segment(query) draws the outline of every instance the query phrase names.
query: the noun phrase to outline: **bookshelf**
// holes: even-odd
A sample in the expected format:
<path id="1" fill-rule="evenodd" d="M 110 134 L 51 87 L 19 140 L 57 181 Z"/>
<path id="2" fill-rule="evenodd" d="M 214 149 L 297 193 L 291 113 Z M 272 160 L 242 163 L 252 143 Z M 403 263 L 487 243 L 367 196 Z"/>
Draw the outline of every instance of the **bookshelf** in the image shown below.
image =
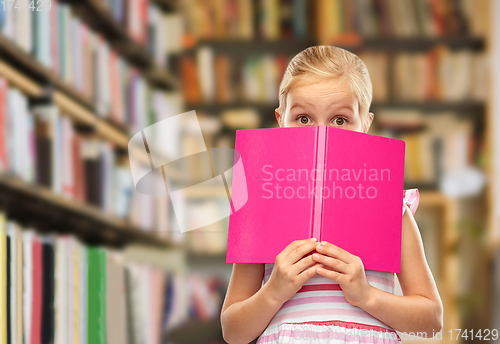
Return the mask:
<path id="1" fill-rule="evenodd" d="M 67 255 L 67 269 L 80 284 L 79 270 L 71 270 L 86 258 L 70 256 L 82 252 L 91 252 L 94 266 L 87 271 L 100 271 L 93 283 L 102 278 L 112 285 L 104 291 L 101 285 L 97 304 L 105 300 L 116 304 L 116 295 L 122 295 L 125 288 L 129 304 L 125 305 L 118 299 L 119 305 L 136 314 L 129 314 L 128 324 L 135 326 L 134 330 L 123 327 L 118 328 L 112 317 L 102 320 L 103 314 L 85 319 L 94 325 L 108 327 L 107 343 L 123 341 L 114 335 L 126 329 L 134 342 L 155 342 L 154 336 L 164 331 L 167 325 L 179 326 L 186 320 L 194 318 L 218 320 L 217 311 L 220 290 L 212 289 L 217 282 L 217 276 L 197 277 L 184 263 L 184 256 L 191 251 L 182 240 L 174 239 L 171 223 L 167 223 L 168 231 L 156 227 L 146 228 L 126 217 L 121 217 L 94 205 L 54 192 L 51 188 L 27 181 L 0 167 L 0 223 L 0 245 L 0 252 L 3 258 L 7 247 L 7 262 L 11 259 L 10 254 L 15 251 L 15 241 L 26 248 L 32 244 L 37 253 L 41 244 L 43 255 L 55 255 L 55 271 L 61 274 L 61 259 L 57 255 Z M 113 154 L 121 161 L 126 160 L 129 141 L 136 128 L 150 124 L 154 120 L 143 113 L 144 121 L 131 125 L 124 116 L 119 120 L 108 113 L 102 112 L 93 95 L 77 86 L 78 80 L 70 80 L 52 66 L 42 63 L 35 53 L 23 47 L 18 40 L 4 34 L 4 14 L 0 12 L 0 81 L 5 82 L 9 90 L 16 90 L 27 100 L 43 100 L 57 108 L 61 118 L 69 119 L 75 133 L 111 145 Z M 68 5 L 76 21 L 100 37 L 128 68 L 145 81 L 149 90 L 171 94 L 176 97 L 178 86 L 174 67 L 167 61 L 158 64 L 157 57 L 143 44 L 136 41 L 125 28 L 125 24 L 115 20 L 102 0 L 83 1 L 57 1 L 59 5 Z M 68 325 L 67 331 L 77 330 L 73 326 L 86 317 L 74 318 L 71 309 L 59 309 L 61 316 L 56 316 L 56 335 L 61 335 L 62 326 Z M 157 5 L 160 11 L 173 15 L 177 13 L 177 2 L 169 0 L 156 0 L 149 3 Z M 72 286 L 60 284 L 57 275 L 55 283 L 60 295 L 77 293 Z M 4 289 L 5 270 L 3 264 L 0 275 L 2 281 L 0 310 L 5 310 L 5 293 L 13 292 Z M 133 153 L 144 165 L 149 166 L 148 156 L 138 147 L 132 147 Z M 129 254 L 130 247 L 144 247 L 139 257 Z M 39 276 L 42 283 L 51 283 L 50 271 Z M 174 179 L 179 177 L 178 171 L 166 166 L 168 175 Z M 146 300 L 141 293 L 149 288 L 156 288 Z M 168 281 L 175 281 L 168 291 L 160 288 Z M 101 333 L 100 337 L 91 338 L 93 343 L 106 342 Z M 158 309 L 168 297 L 169 309 Z M 165 60 L 171 58 L 176 52 L 165 51 Z M 76 322 L 62 324 L 64 316 Z M 173 298 L 183 299 L 181 303 L 173 303 Z M 48 328 L 42 319 L 38 325 Z M 164 315 L 170 317 L 168 322 L 163 322 Z M 122 280 L 123 275 L 126 285 L 115 282 Z M 93 308 L 94 315 L 103 310 Z M 52 318 L 49 314 L 44 314 L 46 321 Z M 190 286 L 189 291 L 178 287 Z M 165 209 L 172 215 L 173 209 Z M 64 302 L 58 299 L 58 307 Z M 2 327 L 6 320 L 2 315 Z M 169 264 L 157 263 L 168 260 Z M 94 71 L 83 69 L 88 74 Z M 68 342 L 63 337 L 60 342 Z M 42 330 L 42 336 L 48 334 Z"/>
<path id="2" fill-rule="evenodd" d="M 37 60 L 30 54 L 24 51 L 10 39 L 0 34 L 0 48 L 2 59 L 0 63 L 0 74 L 9 84 L 23 92 L 26 96 L 34 98 L 48 98 L 67 116 L 77 125 L 89 129 L 94 136 L 113 143 L 120 149 L 127 151 L 130 136 L 125 128 L 98 115 L 91 100 Z M 31 200 L 56 212 L 61 213 L 58 220 L 61 224 L 69 224 L 61 220 L 66 213 L 76 216 L 86 230 L 80 232 L 91 237 L 93 242 L 99 242 L 121 246 L 125 243 L 134 242 L 163 247 L 171 247 L 175 246 L 172 242 L 159 238 L 154 233 L 147 233 L 135 226 L 121 219 L 111 217 L 95 207 L 77 203 L 62 197 L 42 187 L 30 185 L 7 174 L 2 173 L 1 186 L 14 199 L 19 199 L 19 203 L 29 207 L 29 203 L 24 200 Z M 144 55 L 146 62 L 143 67 L 145 76 L 152 75 L 156 78 L 165 76 L 163 85 L 170 89 L 176 85 L 168 71 L 162 70 L 153 64 L 149 56 Z M 144 163 L 149 163 L 144 154 L 137 154 L 137 158 L 143 157 Z M 102 230 L 95 230 L 95 224 L 102 226 Z M 100 18 L 110 25 L 109 18 Z M 139 53 L 143 51 L 140 47 L 134 46 Z M 7 197 L 3 197 L 4 203 L 8 205 Z M 39 207 L 42 213 L 38 215 L 43 217 L 43 207 Z M 175 176 L 175 171 L 169 171 L 170 175 Z M 129 56 L 132 61 L 137 62 L 133 57 Z M 152 84 L 156 82 L 151 79 Z"/>
<path id="3" fill-rule="evenodd" d="M 217 65 L 217 57 L 232 59 L 238 63 L 247 57 L 270 56 L 276 56 L 289 58 L 303 49 L 315 44 L 315 40 L 282 40 L 278 41 L 250 40 L 221 39 L 217 40 L 200 40 L 197 45 L 191 47 L 185 51 L 183 55 L 196 60 L 196 47 L 211 50 L 213 55 L 212 62 Z M 484 51 L 485 41 L 483 37 L 466 36 L 458 38 L 452 36 L 448 37 L 404 39 L 378 38 L 366 39 L 355 45 L 337 45 L 356 53 L 382 53 L 390 56 L 399 53 L 408 54 L 412 53 L 416 54 L 435 49 L 445 49 L 451 51 L 461 51 L 465 50 L 478 53 Z M 480 99 L 465 99 L 461 100 L 443 99 L 426 99 L 422 101 L 411 100 L 391 99 L 380 100 L 374 99 L 371 106 L 371 111 L 377 111 L 381 109 L 415 109 L 427 114 L 440 111 L 449 111 L 472 117 L 477 117 L 485 112 L 485 101 Z M 239 109 L 253 109 L 260 115 L 262 126 L 276 126 L 274 115 L 274 109 L 278 107 L 278 102 L 269 102 L 264 99 L 256 101 L 238 99 L 229 101 L 223 101 L 213 96 L 210 100 L 197 99 L 193 101 L 187 98 L 186 109 L 193 109 L 213 116 L 217 116 L 224 111 Z M 183 81 L 190 88 L 202 88 L 201 85 L 194 86 L 192 77 Z M 213 81 L 213 87 L 219 87 L 218 82 Z M 277 87 L 279 79 L 273 84 Z M 235 78 L 232 74 L 228 79 Z M 218 93 L 217 89 L 211 93 Z M 202 90 L 197 93 L 203 94 Z M 235 84 L 228 87 L 235 87 Z"/>
<path id="4" fill-rule="evenodd" d="M 375 74 L 374 89 L 381 89 L 380 79 L 393 79 L 388 85 L 381 85 L 387 95 L 375 97 L 370 108 L 376 114 L 371 133 L 412 138 L 430 128 L 435 131 L 459 133 L 458 127 L 439 127 L 431 122 L 443 115 L 451 113 L 456 123 L 467 123 L 470 129 L 469 142 L 475 147 L 469 161 L 481 170 L 487 180 L 487 186 L 476 197 L 463 199 L 445 195 L 437 181 L 413 180 L 405 181 L 405 188 L 419 188 L 421 195 L 420 209 L 430 209 L 438 214 L 435 227 L 438 243 L 432 255 L 439 257 L 439 276 L 435 276 L 445 309 L 443 335 L 451 328 L 491 328 L 488 301 L 492 294 L 486 285 L 491 282 L 491 277 L 483 271 L 474 277 L 480 280 L 482 303 L 467 302 L 470 290 L 460 286 L 470 273 L 463 268 L 464 243 L 470 240 L 463 233 L 467 230 L 468 216 L 488 219 L 484 227 L 492 238 L 498 221 L 495 215 L 495 148 L 494 143 L 496 135 L 491 91 L 487 90 L 478 95 L 466 93 L 448 95 L 438 92 L 425 97 L 412 94 L 395 97 L 394 77 L 405 73 L 394 68 L 398 56 L 419 56 L 429 54 L 461 54 L 480 57 L 477 63 L 481 68 L 454 67 L 454 71 L 475 70 L 470 74 L 481 79 L 480 85 L 490 85 L 488 64 L 491 53 L 492 36 L 489 15 L 492 1 L 462 1 L 452 12 L 447 1 L 432 4 L 432 8 L 425 8 L 426 1 L 391 2 L 365 1 L 308 1 L 289 2 L 270 1 L 264 5 L 255 4 L 248 10 L 249 2 L 242 1 L 237 4 L 245 9 L 245 14 L 237 10 L 228 14 L 216 5 L 201 7 L 195 12 L 185 13 L 190 43 L 182 55 L 188 60 L 186 70 L 181 70 L 180 83 L 196 90 L 186 97 L 186 108 L 217 118 L 225 125 L 223 114 L 250 109 L 260 117 L 259 127 L 277 127 L 273 109 L 278 107 L 277 97 L 268 96 L 253 100 L 238 98 L 238 89 L 246 81 L 241 75 L 252 71 L 252 67 L 267 58 L 272 58 L 278 72 L 273 72 L 277 79 L 270 82 L 257 71 L 250 83 L 261 89 L 269 84 L 276 94 L 285 65 L 295 54 L 312 45 L 323 44 L 339 46 L 358 54 L 363 59 L 383 55 L 388 61 L 383 67 L 389 69 L 388 77 L 380 77 L 380 65 L 367 65 L 371 74 Z M 213 80 L 211 89 L 207 89 L 207 83 L 196 85 L 196 75 L 203 74 L 197 68 L 212 65 L 219 80 Z M 487 251 L 489 259 L 485 264 L 490 264 L 495 251 L 499 246 L 499 239 L 491 239 L 481 248 Z M 180 9 L 186 10 L 198 2 L 193 0 L 184 0 Z M 439 83 L 446 85 L 458 84 L 462 81 L 450 82 L 444 77 Z M 401 114 L 393 123 L 389 112 Z M 248 127 L 228 127 L 228 136 L 234 130 Z M 226 81 L 220 82 L 221 76 L 230 71 Z M 477 315 L 476 319 L 467 315 L 471 310 Z M 422 162 L 418 162 L 424 171 L 428 167 Z M 439 75 L 440 71 L 438 66 L 433 75 Z M 451 65 L 450 61 L 441 64 Z M 302 8 L 295 11 L 294 6 Z"/>
<path id="5" fill-rule="evenodd" d="M 42 231 L 57 231 L 64 232 L 69 228 L 85 242 L 100 243 L 113 247 L 123 247 L 131 242 L 155 247 L 174 248 L 180 246 L 169 241 L 148 233 L 122 219 L 105 214 L 96 207 L 67 199 L 42 186 L 28 184 L 14 176 L 0 175 L 1 204 L 2 210 L 7 212 L 10 218 L 14 219 L 21 223 L 26 223 L 34 225 Z"/>
<path id="6" fill-rule="evenodd" d="M 94 243 L 99 236 L 106 242 L 128 242 L 139 239 L 139 242 L 163 246 L 168 246 L 168 242 L 160 239 L 118 219 L 112 219 L 97 208 L 73 202 L 41 187 L 29 185 L 14 177 L 2 173 L 0 182 L 2 189 L 11 196 L 2 198 L 10 209 L 20 210 L 19 205 L 24 205 L 31 215 L 35 210 L 29 210 L 29 206 L 37 203 L 62 214 L 56 216 L 61 224 L 66 225 L 77 215 L 80 219 L 87 222 L 86 229 L 93 228 L 93 233 L 87 233 L 92 236 Z M 107 123 L 99 119 L 93 114 L 63 93 L 56 91 L 53 96 L 55 103 L 76 122 L 93 127 L 97 136 L 115 143 L 127 150 L 128 140 L 126 135 Z M 5 78 L 11 83 L 30 96 L 36 97 L 42 95 L 42 88 L 30 79 L 4 63 L 0 61 L 0 76 Z M 38 212 L 38 216 L 50 215 L 41 206 Z M 8 205 L 11 199 L 19 199 L 17 206 Z M 97 224 L 103 227 L 101 231 L 96 231 L 93 225 Z M 20 217 L 23 218 L 26 214 L 21 212 Z M 68 222 L 61 221 L 61 217 Z"/>

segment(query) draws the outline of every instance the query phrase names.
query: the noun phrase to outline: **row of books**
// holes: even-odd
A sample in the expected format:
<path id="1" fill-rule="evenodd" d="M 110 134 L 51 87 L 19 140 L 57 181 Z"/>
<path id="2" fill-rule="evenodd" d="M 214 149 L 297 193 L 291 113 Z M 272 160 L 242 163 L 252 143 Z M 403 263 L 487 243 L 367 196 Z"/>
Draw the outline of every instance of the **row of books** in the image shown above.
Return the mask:
<path id="1" fill-rule="evenodd" d="M 187 32 L 197 39 L 253 39 L 258 38 L 262 39 L 297 38 L 304 38 L 309 34 L 307 9 L 308 5 L 306 0 L 267 0 L 263 1 L 241 0 L 223 0 L 207 2 L 202 0 L 182 0 L 181 4 L 187 23 Z"/>
<path id="2" fill-rule="evenodd" d="M 110 12 L 115 20 L 124 26 L 129 35 L 138 42 L 144 45 L 146 44 L 148 36 L 148 28 L 149 8 L 151 5 L 149 0 L 138 0 L 134 1 L 122 0 L 104 0 L 102 2 Z"/>
<path id="3" fill-rule="evenodd" d="M 464 1 L 446 0 L 436 1 L 428 0 L 317 0 L 315 11 L 317 34 L 321 44 L 331 44 L 340 38 L 349 41 L 351 35 L 355 38 L 351 42 L 356 43 L 356 35 L 373 38 L 388 37 L 406 38 L 425 37 L 454 36 L 468 35 L 475 36 L 484 36 L 487 29 L 484 19 L 487 15 L 486 6 L 486 1 L 462 0 Z"/>
<path id="4" fill-rule="evenodd" d="M 66 235 L 42 234 L 9 220 L 4 213 L 0 213 L 0 325 L 2 329 L 0 336 L 0 343 L 53 343 L 60 344 L 75 343 L 160 344 L 165 331 L 181 325 L 191 319 L 213 319 L 219 315 L 222 298 L 219 277 L 206 278 L 191 272 L 168 271 L 129 261 L 122 253 L 108 249 L 86 245 L 74 237 Z"/>
<path id="5" fill-rule="evenodd" d="M 239 0 L 224 0 L 209 2 L 198 0 L 184 0 L 182 2 L 188 25 L 188 32 L 198 39 L 253 39 L 257 38 L 275 40 L 279 39 L 302 38 L 316 35 L 322 44 L 331 44 L 340 37 L 358 36 L 371 37 L 431 37 L 451 35 L 484 35 L 486 28 L 484 20 L 485 12 L 485 1 L 466 0 L 462 1 L 446 0 L 439 1 L 425 0 L 319 0 L 312 1 L 298 0 L 267 0 L 261 1 Z"/>
<path id="6" fill-rule="evenodd" d="M 0 78 L 0 175 L 15 176 L 26 183 L 45 187 L 71 201 L 90 204 L 100 209 L 105 213 L 124 219 L 146 231 L 154 231 L 156 235 L 186 243 L 190 247 L 201 252 L 219 253 L 224 251 L 226 226 L 219 226 L 214 236 L 204 239 L 205 246 L 196 242 L 200 236 L 174 236 L 181 233 L 176 224 L 179 217 L 196 222 L 196 214 L 203 216 L 203 210 L 190 209 L 198 206 L 199 195 L 195 195 L 193 202 L 188 198 L 176 203 L 175 212 L 163 178 L 156 178 L 154 188 L 165 191 L 160 194 L 144 194 L 136 190 L 128 161 L 136 155 L 129 156 L 118 149 L 113 143 L 102 140 L 86 132 L 87 128 L 78 127 L 66 114 L 60 112 L 57 106 L 47 101 L 39 103 L 36 99 L 29 99 L 17 89 L 9 86 L 4 79 Z M 189 148 L 200 146 L 188 128 L 171 128 L 168 133 L 151 129 L 148 142 L 151 146 L 162 147 L 162 152 L 171 156 L 190 155 Z M 220 147 L 219 140 L 212 139 L 220 128 L 206 118 L 200 116 L 199 123 L 207 145 Z M 170 117 L 172 109 L 167 106 L 170 102 L 167 95 L 157 93 L 153 99 L 152 107 L 157 110 L 158 120 Z M 150 169 L 149 160 L 135 162 L 146 171 Z M 221 207 L 209 202 L 208 211 L 220 211 Z M 204 198 L 213 198 L 210 194 Z M 226 146 L 232 143 L 227 141 Z"/>
<path id="7" fill-rule="evenodd" d="M 283 55 L 250 56 L 242 59 L 232 58 L 225 55 L 216 55 L 212 48 L 206 47 L 197 48 L 195 56 L 186 55 L 181 58 L 181 72 L 182 88 L 186 102 L 191 104 L 215 102 L 219 103 L 248 102 L 273 103 L 277 102 L 279 83 L 289 61 L 290 57 Z"/>
<path id="8" fill-rule="evenodd" d="M 72 8 L 68 4 L 52 1 L 52 10 L 44 12 L 18 11 L 13 10 L 4 12 L 6 16 L 4 23 L 0 22 L 0 30 L 2 35 L 28 53 L 52 72 L 70 85 L 85 99 L 93 105 L 97 114 L 123 126 L 132 126 L 134 131 L 145 128 L 150 94 L 155 92 L 145 80 L 139 70 L 130 64 L 111 47 L 102 35 L 93 31 L 72 12 Z M 172 27 L 169 32 L 164 26 L 162 13 L 158 13 L 154 22 L 162 23 L 160 27 L 153 29 L 152 44 L 154 57 L 164 65 L 168 54 L 170 35 L 176 37 L 174 25 L 164 24 Z M 175 22 L 180 22 L 178 17 Z"/>
<path id="9" fill-rule="evenodd" d="M 439 112 L 427 114 L 417 110 L 379 110 L 375 115 L 375 119 L 377 134 L 404 140 L 406 144 L 405 157 L 405 181 L 411 185 L 427 185 L 437 187 L 448 196 L 455 196 L 477 192 L 484 186 L 484 174 L 479 171 L 484 170 L 484 142 L 476 136 L 476 124 L 473 120 L 459 117 L 454 112 Z"/>
<path id="10" fill-rule="evenodd" d="M 167 55 L 178 53 L 182 47 L 182 32 L 183 26 L 181 14 L 172 12 L 164 13 L 157 4 L 148 0 L 103 0 L 104 5 L 110 12 L 114 20 L 125 28 L 127 34 L 140 44 L 145 47 L 152 56 L 158 65 L 164 68 L 168 68 Z"/>
<path id="11" fill-rule="evenodd" d="M 50 103 L 33 103 L 17 89 L 9 87 L 4 79 L 0 79 L 0 173 L 15 175 L 27 183 L 42 185 L 50 189 L 55 193 L 76 201 L 92 204 L 107 213 L 123 218 L 128 218 L 135 224 L 145 229 L 154 229 L 161 232 L 167 231 L 169 224 L 168 199 L 139 194 L 134 187 L 127 156 L 119 153 L 113 143 L 101 140 L 84 132 L 80 133 L 70 118 L 60 113 L 58 107 Z"/>
<path id="12" fill-rule="evenodd" d="M 373 86 L 373 101 L 383 102 L 388 100 L 405 101 L 425 101 L 429 100 L 438 101 L 485 101 L 487 97 L 488 73 L 489 68 L 488 58 L 485 53 L 473 51 L 468 49 L 451 50 L 445 46 L 438 46 L 425 52 L 388 54 L 383 52 L 365 51 L 358 54 L 368 68 Z"/>
<path id="13" fill-rule="evenodd" d="M 165 191 L 158 194 L 144 194 L 136 190 L 131 173 L 129 161 L 134 155 L 129 156 L 118 149 L 113 143 L 99 139 L 77 125 L 55 105 L 49 102 L 38 103 L 35 99 L 29 99 L 17 89 L 9 87 L 4 79 L 0 78 L 0 175 L 15 176 L 28 184 L 46 187 L 54 193 L 76 202 L 90 204 L 102 210 L 104 213 L 128 220 L 132 224 L 146 231 L 153 231 L 157 235 L 187 244 L 191 248 L 200 252 L 219 253 L 224 251 L 226 227 L 220 225 L 213 236 L 204 238 L 204 246 L 196 242 L 200 236 L 175 236 L 181 232 L 176 225 L 179 217 L 191 221 L 196 221 L 197 216 L 203 216 L 203 210 L 190 209 L 198 206 L 199 195 L 195 195 L 192 203 L 190 197 L 176 203 L 175 212 L 163 178 L 157 178 L 153 181 L 155 189 Z M 193 134 L 189 133 L 189 128 L 172 128 L 168 132 L 151 130 L 148 136 L 150 146 L 162 147 L 162 152 L 170 156 L 190 155 L 189 148 L 200 146 Z M 167 95 L 157 93 L 153 99 L 152 107 L 157 110 L 158 120 L 169 117 L 174 109 L 167 107 L 170 102 Z M 199 117 L 199 124 L 208 145 L 220 147 L 219 140 L 212 139 L 219 129 L 205 117 Z M 150 169 L 149 160 L 135 162 L 146 171 Z M 207 211 L 220 211 L 220 207 L 209 201 Z M 210 194 L 205 198 L 213 198 Z"/>
<path id="14" fill-rule="evenodd" d="M 393 100 L 400 101 L 423 101 L 427 100 L 446 101 L 463 101 L 468 100 L 485 101 L 487 94 L 488 63 L 486 54 L 467 49 L 451 50 L 444 46 L 438 46 L 425 52 L 403 53 L 391 53 L 372 51 L 363 51 L 358 54 L 368 68 L 373 86 L 373 100 L 380 102 Z M 283 55 L 250 56 L 242 59 L 232 58 L 222 54 L 216 54 L 210 47 L 199 47 L 195 56 L 184 56 L 181 65 L 181 70 L 183 89 L 186 101 L 193 104 L 205 102 L 224 104 L 242 102 L 264 103 L 275 104 L 278 98 L 278 88 L 289 58 Z"/>

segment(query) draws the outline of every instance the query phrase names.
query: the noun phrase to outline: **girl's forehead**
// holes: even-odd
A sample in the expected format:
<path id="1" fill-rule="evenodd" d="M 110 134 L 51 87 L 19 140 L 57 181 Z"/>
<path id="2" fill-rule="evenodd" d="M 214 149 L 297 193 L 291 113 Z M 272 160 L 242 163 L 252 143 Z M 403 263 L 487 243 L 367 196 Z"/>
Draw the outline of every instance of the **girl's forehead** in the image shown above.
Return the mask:
<path id="1" fill-rule="evenodd" d="M 335 80 L 333 81 L 325 81 L 312 84 L 297 85 L 291 88 L 289 92 L 288 97 L 292 106 L 296 103 L 314 103 L 326 101 L 334 103 L 343 103 L 347 105 L 353 105 L 357 99 L 349 87 L 344 83 Z"/>
<path id="2" fill-rule="evenodd" d="M 291 87 L 289 92 L 297 93 L 304 92 L 318 92 L 322 93 L 333 92 L 344 92 L 351 93 L 351 89 L 349 83 L 344 80 L 338 79 L 325 79 L 323 80 L 301 80 Z"/>

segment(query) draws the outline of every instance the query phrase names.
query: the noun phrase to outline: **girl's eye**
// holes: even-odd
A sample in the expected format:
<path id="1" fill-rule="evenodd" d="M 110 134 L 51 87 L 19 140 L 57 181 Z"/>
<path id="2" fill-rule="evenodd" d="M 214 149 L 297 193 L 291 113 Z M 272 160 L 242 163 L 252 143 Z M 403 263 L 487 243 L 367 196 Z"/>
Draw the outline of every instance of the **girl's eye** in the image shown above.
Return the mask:
<path id="1" fill-rule="evenodd" d="M 308 124 L 309 122 L 309 118 L 305 116 L 301 116 L 300 115 L 299 120 L 302 124 Z"/>
<path id="2" fill-rule="evenodd" d="M 346 121 L 345 118 L 339 117 L 335 119 L 335 123 L 338 125 L 342 125 L 345 124 Z"/>

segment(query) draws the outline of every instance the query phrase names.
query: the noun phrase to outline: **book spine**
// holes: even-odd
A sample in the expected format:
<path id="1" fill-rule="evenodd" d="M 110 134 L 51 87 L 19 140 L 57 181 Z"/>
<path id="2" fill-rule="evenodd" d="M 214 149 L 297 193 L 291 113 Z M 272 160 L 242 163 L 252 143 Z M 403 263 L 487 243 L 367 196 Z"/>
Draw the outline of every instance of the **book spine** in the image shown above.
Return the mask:
<path id="1" fill-rule="evenodd" d="M 322 241 L 321 234 L 322 213 L 323 199 L 324 177 L 325 163 L 326 141 L 326 126 L 318 126 L 317 137 L 316 162 L 315 166 L 316 174 L 314 189 L 315 192 L 313 200 L 313 215 L 312 236 L 310 237 L 316 237 L 318 241 Z"/>
<path id="2" fill-rule="evenodd" d="M 0 323 L 0 344 L 7 344 L 7 319 L 6 308 L 7 300 L 6 289 L 7 271 L 3 268 L 6 264 L 7 260 L 6 254 L 7 249 L 6 238 L 6 218 L 4 213 L 0 213 L 0 263 L 2 268 L 0 270 Z"/>

